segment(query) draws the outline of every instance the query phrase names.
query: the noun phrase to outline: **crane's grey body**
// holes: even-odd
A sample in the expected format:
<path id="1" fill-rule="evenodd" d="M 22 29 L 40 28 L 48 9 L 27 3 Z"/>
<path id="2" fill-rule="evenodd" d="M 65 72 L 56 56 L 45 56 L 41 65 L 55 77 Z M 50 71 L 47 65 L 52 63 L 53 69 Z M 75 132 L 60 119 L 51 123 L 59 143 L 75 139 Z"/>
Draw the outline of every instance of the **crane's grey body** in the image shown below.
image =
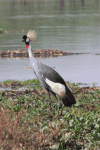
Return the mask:
<path id="1" fill-rule="evenodd" d="M 62 81 L 64 85 L 66 85 L 62 77 L 54 70 L 50 67 L 41 63 L 38 61 L 36 63 L 35 61 L 33 68 L 34 72 L 38 79 L 41 83 L 43 87 L 49 90 L 51 90 L 51 87 L 46 83 L 46 79 L 48 79 L 53 82 L 58 83 L 56 82 L 60 81 L 58 82 L 62 84 Z"/>
<path id="2" fill-rule="evenodd" d="M 50 91 L 57 99 L 56 94 L 62 99 L 62 100 L 65 106 L 71 106 L 71 105 L 76 103 L 75 97 L 74 96 L 68 87 L 67 87 L 65 82 L 63 78 L 52 68 L 39 62 L 34 56 L 31 49 L 31 43 L 29 39 L 28 46 L 28 51 L 29 55 L 30 63 L 35 74 L 37 78 L 40 82 L 43 87 L 48 91 L 48 95 Z M 49 110 L 51 107 L 50 94 L 49 97 Z M 25 37 L 24 35 L 23 39 L 25 39 L 24 41 L 27 45 L 27 42 L 25 42 L 26 39 L 26 35 Z"/>

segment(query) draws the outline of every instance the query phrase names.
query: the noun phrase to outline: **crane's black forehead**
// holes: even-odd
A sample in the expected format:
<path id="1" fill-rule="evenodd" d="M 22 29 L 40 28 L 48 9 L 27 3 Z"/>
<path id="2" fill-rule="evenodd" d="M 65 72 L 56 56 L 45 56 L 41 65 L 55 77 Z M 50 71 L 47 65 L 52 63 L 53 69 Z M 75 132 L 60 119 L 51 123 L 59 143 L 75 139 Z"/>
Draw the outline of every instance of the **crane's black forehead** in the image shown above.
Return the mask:
<path id="1" fill-rule="evenodd" d="M 28 37 L 25 35 L 24 34 L 23 39 L 26 39 Z"/>

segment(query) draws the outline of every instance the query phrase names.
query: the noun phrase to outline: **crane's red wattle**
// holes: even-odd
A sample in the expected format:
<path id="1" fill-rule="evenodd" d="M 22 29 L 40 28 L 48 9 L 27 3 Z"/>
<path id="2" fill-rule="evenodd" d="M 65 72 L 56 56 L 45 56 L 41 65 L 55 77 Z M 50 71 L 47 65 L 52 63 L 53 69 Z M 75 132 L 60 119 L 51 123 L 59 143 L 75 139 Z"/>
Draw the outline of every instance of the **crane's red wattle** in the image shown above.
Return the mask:
<path id="1" fill-rule="evenodd" d="M 30 48 L 29 47 L 29 45 L 26 45 L 26 49 Z"/>

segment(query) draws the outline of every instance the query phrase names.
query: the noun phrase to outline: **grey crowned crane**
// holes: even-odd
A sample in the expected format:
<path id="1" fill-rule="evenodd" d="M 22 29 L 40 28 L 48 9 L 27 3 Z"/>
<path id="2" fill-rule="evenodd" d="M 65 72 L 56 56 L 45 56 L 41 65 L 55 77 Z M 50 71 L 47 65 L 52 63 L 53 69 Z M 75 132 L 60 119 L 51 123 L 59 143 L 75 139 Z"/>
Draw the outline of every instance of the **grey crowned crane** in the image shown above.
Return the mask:
<path id="1" fill-rule="evenodd" d="M 47 90 L 49 98 L 49 110 L 51 110 L 51 107 L 50 92 L 56 97 L 57 100 L 56 93 L 62 100 L 64 105 L 70 107 L 71 105 L 76 103 L 75 97 L 74 96 L 70 89 L 66 86 L 66 84 L 64 80 L 55 70 L 48 66 L 43 64 L 36 59 L 35 58 L 32 52 L 31 43 L 31 41 L 34 41 L 36 37 L 34 30 L 29 30 L 27 34 L 23 36 L 23 41 L 21 42 L 25 42 L 26 45 L 26 49 L 28 49 L 29 59 L 30 59 L 30 63 L 35 74 L 37 78 L 40 82 L 43 87 Z"/>

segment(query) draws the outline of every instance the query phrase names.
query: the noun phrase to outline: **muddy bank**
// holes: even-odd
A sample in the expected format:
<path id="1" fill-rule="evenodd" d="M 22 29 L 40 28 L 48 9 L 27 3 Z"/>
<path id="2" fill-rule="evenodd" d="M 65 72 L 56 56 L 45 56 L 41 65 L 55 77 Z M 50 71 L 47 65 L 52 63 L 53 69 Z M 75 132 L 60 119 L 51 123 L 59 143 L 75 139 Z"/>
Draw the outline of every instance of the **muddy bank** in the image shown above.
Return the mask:
<path id="1" fill-rule="evenodd" d="M 53 50 L 47 49 L 48 50 L 45 49 L 41 50 L 35 49 L 37 50 L 33 50 L 33 53 L 35 57 L 55 57 L 59 56 L 72 55 L 84 54 L 86 53 L 71 53 L 57 50 Z M 26 57 L 27 59 L 28 55 L 28 52 L 23 50 L 17 50 L 13 51 L 7 50 L 9 51 L 4 51 L 0 52 L 0 56 L 1 58 L 6 57 L 10 57 L 8 58 L 12 57 L 10 58 L 15 57 Z"/>
<path id="2" fill-rule="evenodd" d="M 9 88 L 10 86 L 11 90 L 6 90 L 2 91 L 2 90 L 0 91 L 4 93 L 2 94 L 8 97 L 11 96 L 15 96 L 27 94 L 32 93 L 33 95 L 37 94 L 35 95 L 42 94 L 47 94 L 47 92 L 44 88 L 43 89 L 39 83 L 37 84 L 26 84 L 20 83 L 16 81 L 12 81 L 11 83 L 0 83 L 0 88 L 5 89 L 5 87 Z M 93 91 L 95 92 L 96 90 L 100 90 L 100 87 L 93 87 L 95 86 L 91 87 L 87 86 L 88 87 L 83 87 L 75 86 L 75 84 L 73 83 L 66 82 L 67 86 L 71 88 L 72 92 L 76 95 L 81 93 L 85 93 L 83 92 L 88 93 L 86 92 L 92 93 Z M 22 88 L 23 87 L 25 88 L 24 90 L 20 90 L 17 88 Z M 29 87 L 32 89 L 25 89 L 27 88 L 25 87 Z M 38 89 L 38 87 L 41 87 L 41 89 Z M 16 91 L 13 91 L 14 90 Z"/>
<path id="3" fill-rule="evenodd" d="M 36 79 L 32 79 L 34 80 L 20 81 L 9 80 L 4 82 L 2 82 L 0 83 L 0 87 L 4 88 L 5 87 L 17 87 L 30 86 L 37 86 L 35 85 L 40 86 L 41 86 L 40 82 Z M 74 83 L 66 82 L 66 83 L 68 86 L 73 85 L 77 85 L 77 87 L 81 87 L 83 84 L 83 87 L 90 88 L 95 88 L 93 87 L 97 88 L 98 89 L 99 88 L 100 90 L 100 87 L 95 87 L 96 86 L 91 87 L 87 86 L 89 84 L 83 83 Z M 30 69 L 31 69 L 31 67 L 27 68 Z"/>
<path id="4" fill-rule="evenodd" d="M 13 81 L 10 83 L 0 83 L 0 87 L 5 87 L 12 86 L 10 87 L 17 86 L 15 87 L 24 86 L 22 84 L 18 82 L 13 82 Z"/>
<path id="5" fill-rule="evenodd" d="M 25 90 L 27 86 L 28 87 L 32 88 L 36 86 L 40 86 L 41 88 L 41 86 L 40 82 L 36 79 L 32 79 L 34 80 L 29 80 L 28 82 L 28 79 L 26 85 L 25 82 L 27 81 L 20 82 L 22 81 L 8 81 L 11 83 L 6 83 L 6 81 L 2 83 L 0 83 L 0 88 L 4 89 L 7 88 L 11 88 L 13 91 L 13 89 L 17 89 L 18 91 L 18 88 L 23 88 L 24 86 Z M 69 88 L 70 86 L 72 90 L 73 90 L 77 89 L 79 93 L 80 90 L 84 91 L 82 90 L 88 90 L 86 91 L 91 90 L 89 91 L 94 90 L 100 90 L 100 87 L 91 86 L 93 87 L 87 86 L 87 84 L 83 83 L 77 83 L 77 87 L 76 84 L 68 82 L 66 82 L 66 83 Z M 84 85 L 82 88 L 81 85 Z"/>
<path id="6" fill-rule="evenodd" d="M 32 90 L 28 90 L 22 91 L 24 90 L 20 91 L 5 91 L 3 92 L 3 96 L 10 97 L 10 96 L 14 96 L 14 97 L 22 95 L 29 94 L 35 95 L 36 98 L 38 94 L 43 94 L 41 95 L 47 94 L 47 91 L 44 89 L 40 90 L 34 89 Z"/>

